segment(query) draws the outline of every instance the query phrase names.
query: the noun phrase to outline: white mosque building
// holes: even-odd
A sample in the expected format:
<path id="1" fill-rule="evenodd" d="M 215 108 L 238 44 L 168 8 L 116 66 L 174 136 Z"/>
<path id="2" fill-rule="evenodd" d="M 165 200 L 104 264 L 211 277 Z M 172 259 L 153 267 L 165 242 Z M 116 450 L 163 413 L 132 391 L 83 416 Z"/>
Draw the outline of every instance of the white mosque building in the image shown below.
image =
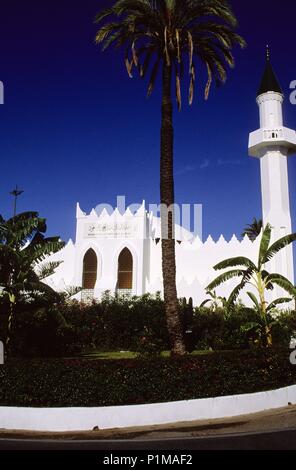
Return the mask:
<path id="1" fill-rule="evenodd" d="M 51 261 L 62 261 L 54 275 L 47 279 L 48 284 L 57 290 L 63 290 L 70 286 L 82 287 L 81 299 L 98 298 L 106 291 L 125 293 L 139 296 L 146 293 L 155 293 L 162 290 L 160 227 L 160 219 L 147 210 L 144 202 L 135 213 L 128 209 L 122 214 L 117 208 L 111 214 L 104 210 L 100 213 L 93 209 L 90 214 L 85 214 L 77 203 L 77 226 L 75 243 L 71 239 L 62 251 L 50 257 Z M 262 213 L 264 225 L 269 222 L 274 228 L 273 237 L 277 239 L 292 232 L 290 210 L 287 157 L 296 152 L 296 131 L 284 127 L 282 108 L 284 97 L 268 56 L 267 62 L 257 97 L 260 115 L 260 128 L 249 136 L 249 155 L 259 159 L 261 171 Z M 205 242 L 180 226 L 176 226 L 176 242 L 177 288 L 179 297 L 192 297 L 196 306 L 206 298 L 205 288 L 217 275 L 212 266 L 229 257 L 246 256 L 257 261 L 260 236 L 252 243 L 247 236 L 241 241 L 234 235 L 229 242 L 222 236 L 215 242 L 210 235 Z M 293 254 L 292 247 L 290 246 L 278 254 L 267 268 L 273 272 L 279 272 L 294 283 Z M 236 281 L 231 281 L 217 290 L 218 295 L 227 296 L 235 285 Z M 273 294 L 279 297 L 280 291 Z"/>

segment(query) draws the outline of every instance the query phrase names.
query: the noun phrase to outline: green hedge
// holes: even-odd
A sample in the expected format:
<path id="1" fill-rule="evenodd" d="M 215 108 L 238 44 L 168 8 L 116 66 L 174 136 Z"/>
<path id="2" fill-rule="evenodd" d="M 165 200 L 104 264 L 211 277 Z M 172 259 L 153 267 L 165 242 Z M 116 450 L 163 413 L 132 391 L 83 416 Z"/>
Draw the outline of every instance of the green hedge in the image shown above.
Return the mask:
<path id="1" fill-rule="evenodd" d="M 54 306 L 42 306 L 37 309 L 28 309 L 27 305 L 19 306 L 14 316 L 11 339 L 11 348 L 14 356 L 33 357 L 67 356 L 95 349 L 103 351 L 136 350 L 140 348 L 143 340 L 148 337 L 155 340 L 158 345 L 158 349 L 169 349 L 169 343 L 165 317 L 163 301 L 157 296 L 145 295 L 141 297 L 127 298 L 118 298 L 106 295 L 101 302 L 94 302 L 90 305 L 74 301 Z M 5 328 L 7 321 L 7 315 L 0 315 L 0 338 L 6 335 Z"/>
<path id="2" fill-rule="evenodd" d="M 76 302 L 63 303 L 54 306 L 18 304 L 13 323 L 11 341 L 12 355 L 24 357 L 57 357 L 74 355 L 93 350 L 110 351 L 130 350 L 153 355 L 162 350 L 170 349 L 165 316 L 164 303 L 160 297 L 147 295 L 130 298 L 118 298 L 107 295 L 101 301 L 87 304 Z M 185 305 L 180 302 L 180 313 L 185 331 L 193 331 L 185 337 L 188 349 L 209 350 L 247 349 L 257 345 L 254 333 L 245 330 L 244 325 L 256 320 L 255 313 L 239 305 L 226 314 L 222 309 L 203 308 L 192 311 Z M 280 313 L 272 331 L 275 346 L 288 347 L 291 337 L 296 333 L 296 312 Z M 0 339 L 6 337 L 7 314 L 1 314 L 0 308 Z"/>
<path id="3" fill-rule="evenodd" d="M 0 406 L 44 406 L 48 407 L 75 406 L 104 406 L 149 403 L 191 399 L 254 392 L 278 388 L 296 383 L 296 366 L 290 365 L 289 358 L 290 350 L 269 350 L 268 349 L 217 353 L 210 353 L 200 356 L 188 356 L 180 359 L 168 358 L 160 358 L 149 360 L 132 359 L 128 360 L 91 361 L 74 359 L 28 360 L 11 359 L 0 370 Z"/>
<path id="4" fill-rule="evenodd" d="M 244 326 L 257 321 L 256 313 L 250 309 L 246 308 L 242 305 L 236 305 L 233 310 L 226 314 L 222 308 L 218 308 L 215 312 L 207 308 L 196 309 L 193 316 L 192 328 L 193 330 L 193 344 L 195 349 L 211 349 L 215 350 L 246 349 L 251 348 L 258 345 L 258 336 L 252 331 L 245 330 Z M 296 311 L 282 311 L 275 314 L 272 330 L 273 345 L 277 347 L 289 347 L 291 337 L 296 335 Z"/>

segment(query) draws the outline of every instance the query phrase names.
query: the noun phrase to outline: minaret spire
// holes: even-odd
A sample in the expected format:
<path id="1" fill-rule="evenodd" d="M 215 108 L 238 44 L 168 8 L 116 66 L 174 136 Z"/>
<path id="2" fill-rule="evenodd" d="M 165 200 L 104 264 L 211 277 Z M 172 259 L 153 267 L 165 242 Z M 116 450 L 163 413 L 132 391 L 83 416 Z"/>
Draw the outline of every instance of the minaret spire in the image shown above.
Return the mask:
<path id="1" fill-rule="evenodd" d="M 266 47 L 266 62 L 264 72 L 257 95 L 258 96 L 267 92 L 274 92 L 279 93 L 283 95 L 282 89 L 279 82 L 278 78 L 277 78 L 272 66 L 270 56 L 270 49 L 268 44 Z"/>
<path id="2" fill-rule="evenodd" d="M 249 143 L 249 155 L 260 159 L 261 176 L 262 210 L 264 227 L 268 222 L 273 228 L 273 239 L 278 239 L 292 232 L 289 195 L 289 185 L 287 159 L 291 154 L 296 153 L 296 132 L 284 126 L 282 106 L 284 100 L 284 96 L 271 64 L 269 47 L 266 47 L 266 61 L 265 70 L 257 96 L 257 102 L 260 113 L 260 128 L 250 134 Z M 276 256 L 270 268 L 274 272 L 285 275 L 291 282 L 294 282 L 293 256 L 292 247 L 289 246 Z"/>

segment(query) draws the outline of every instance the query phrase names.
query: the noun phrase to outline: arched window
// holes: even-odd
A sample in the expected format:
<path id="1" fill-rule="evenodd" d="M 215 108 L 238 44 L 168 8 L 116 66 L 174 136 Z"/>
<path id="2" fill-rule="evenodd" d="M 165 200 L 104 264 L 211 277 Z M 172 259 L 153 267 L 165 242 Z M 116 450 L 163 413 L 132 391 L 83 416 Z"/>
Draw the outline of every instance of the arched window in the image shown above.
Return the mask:
<path id="1" fill-rule="evenodd" d="M 125 247 L 121 252 L 119 256 L 118 263 L 118 279 L 117 288 L 120 290 L 131 290 L 133 287 L 133 260 L 131 252 Z"/>
<path id="2" fill-rule="evenodd" d="M 94 289 L 96 283 L 97 277 L 97 267 L 98 265 L 97 258 L 96 254 L 93 249 L 89 249 L 86 253 L 84 257 L 83 264 L 83 280 L 82 284 L 83 288 L 89 290 Z"/>

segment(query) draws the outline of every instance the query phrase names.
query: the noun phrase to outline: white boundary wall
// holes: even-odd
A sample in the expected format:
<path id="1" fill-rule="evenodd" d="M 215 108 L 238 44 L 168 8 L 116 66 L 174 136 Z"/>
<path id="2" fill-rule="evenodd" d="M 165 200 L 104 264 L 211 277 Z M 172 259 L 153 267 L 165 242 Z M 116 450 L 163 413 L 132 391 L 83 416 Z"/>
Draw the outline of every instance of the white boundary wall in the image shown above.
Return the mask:
<path id="1" fill-rule="evenodd" d="M 129 248 L 133 258 L 133 285 L 132 294 L 138 296 L 148 293 L 162 292 L 161 242 L 160 219 L 147 212 L 144 203 L 136 214 L 132 214 L 129 209 L 121 215 L 117 208 L 110 216 L 106 211 L 98 216 L 93 209 L 88 216 L 77 205 L 77 225 L 76 242 L 69 241 L 63 250 L 50 256 L 46 261 L 62 261 L 61 265 L 56 269 L 55 273 L 45 281 L 56 290 L 63 290 L 68 286 L 81 286 L 83 277 L 83 260 L 87 250 L 92 249 L 96 254 L 98 263 L 97 270 L 97 279 L 94 290 L 94 297 L 99 299 L 104 292 L 108 291 L 112 293 L 116 291 L 119 255 L 124 248 Z M 176 265 L 177 277 L 176 282 L 179 297 L 192 297 L 194 306 L 200 305 L 207 297 L 206 288 L 222 271 L 214 271 L 213 266 L 225 259 L 240 256 L 250 258 L 253 262 L 257 262 L 261 236 L 253 242 L 246 236 L 240 241 L 234 234 L 228 242 L 222 235 L 215 242 L 211 236 L 204 242 L 180 226 L 176 225 L 176 235 L 180 240 L 181 244 L 176 242 Z M 220 286 L 217 290 L 217 295 L 228 298 L 229 294 L 238 283 L 237 279 L 233 279 Z M 293 281 L 293 273 L 284 268 L 292 263 L 280 263 L 279 259 L 277 272 L 288 277 Z M 268 301 L 285 296 L 283 290 L 276 287 L 268 296 Z M 240 298 L 246 305 L 250 305 L 250 300 L 244 292 Z M 124 238 L 120 231 L 117 235 L 116 230 L 126 230 L 127 238 Z M 285 251 L 286 258 L 292 257 L 292 251 Z M 274 272 L 273 265 L 266 265 L 269 271 Z M 80 293 L 76 298 L 82 298 Z"/>
<path id="2" fill-rule="evenodd" d="M 0 428 L 4 429 L 59 432 L 74 431 L 84 431 L 91 430 L 96 426 L 102 429 L 122 428 L 140 426 L 157 425 L 190 421 L 231 417 L 284 407 L 289 403 L 296 404 L 296 385 L 271 391 L 240 395 L 210 398 L 186 401 L 141 405 L 94 408 L 28 408 L 0 407 Z"/>

